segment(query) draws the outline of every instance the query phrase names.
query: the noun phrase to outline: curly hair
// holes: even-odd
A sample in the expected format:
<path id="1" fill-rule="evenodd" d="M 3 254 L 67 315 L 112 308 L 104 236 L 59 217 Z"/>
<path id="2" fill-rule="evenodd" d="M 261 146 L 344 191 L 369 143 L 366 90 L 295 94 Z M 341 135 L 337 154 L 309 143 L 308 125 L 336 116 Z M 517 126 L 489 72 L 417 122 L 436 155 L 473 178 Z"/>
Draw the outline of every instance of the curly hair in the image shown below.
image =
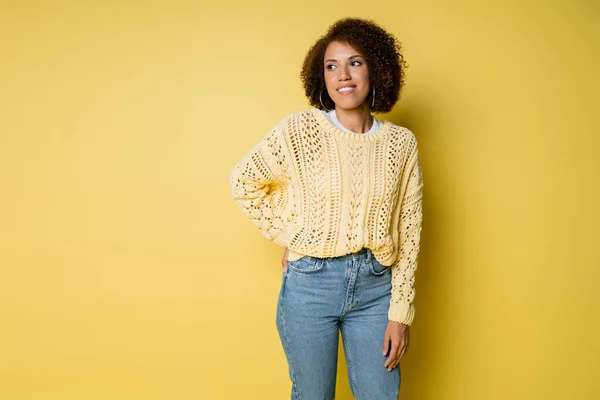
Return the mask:
<path id="1" fill-rule="evenodd" d="M 328 30 L 309 50 L 305 57 L 300 75 L 306 95 L 311 105 L 322 110 L 324 109 L 319 96 L 326 87 L 324 76 L 324 57 L 327 46 L 333 41 L 345 42 L 360 51 L 367 61 L 370 82 L 376 93 L 374 105 L 371 109 L 372 112 L 389 112 L 398 100 L 404 84 L 405 70 L 408 66 L 402 54 L 402 45 L 393 34 L 389 33 L 374 22 L 370 20 L 355 18 L 344 18 L 335 22 Z M 328 109 L 332 109 L 336 106 L 329 95 L 322 95 L 322 102 Z M 372 91 L 367 98 L 368 104 L 372 103 Z"/>

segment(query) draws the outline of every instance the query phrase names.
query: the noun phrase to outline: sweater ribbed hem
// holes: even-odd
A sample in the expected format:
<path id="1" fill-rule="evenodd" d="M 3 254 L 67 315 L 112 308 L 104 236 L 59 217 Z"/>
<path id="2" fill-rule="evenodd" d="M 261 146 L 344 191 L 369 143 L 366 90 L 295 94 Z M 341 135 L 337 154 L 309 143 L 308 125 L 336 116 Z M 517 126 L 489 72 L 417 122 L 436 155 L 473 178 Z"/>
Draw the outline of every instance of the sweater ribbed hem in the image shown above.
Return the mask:
<path id="1" fill-rule="evenodd" d="M 294 251 L 290 249 L 288 249 L 288 256 L 287 260 L 289 261 L 293 261 L 297 260 L 301 258 L 306 255 Z"/>

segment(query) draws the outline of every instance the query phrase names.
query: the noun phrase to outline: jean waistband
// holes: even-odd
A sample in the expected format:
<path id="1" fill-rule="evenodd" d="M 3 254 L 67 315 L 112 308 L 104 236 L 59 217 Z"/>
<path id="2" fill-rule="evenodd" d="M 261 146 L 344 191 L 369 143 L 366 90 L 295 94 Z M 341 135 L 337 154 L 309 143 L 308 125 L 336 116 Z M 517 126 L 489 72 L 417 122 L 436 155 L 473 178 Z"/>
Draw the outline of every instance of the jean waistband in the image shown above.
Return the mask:
<path id="1" fill-rule="evenodd" d="M 355 252 L 346 254 L 341 256 L 331 257 L 326 257 L 325 259 L 329 261 L 333 260 L 334 259 L 343 259 L 347 258 L 355 260 L 360 258 L 364 258 L 368 261 L 370 261 L 371 257 L 374 257 L 372 253 L 371 249 L 364 247 L 363 248 Z"/>

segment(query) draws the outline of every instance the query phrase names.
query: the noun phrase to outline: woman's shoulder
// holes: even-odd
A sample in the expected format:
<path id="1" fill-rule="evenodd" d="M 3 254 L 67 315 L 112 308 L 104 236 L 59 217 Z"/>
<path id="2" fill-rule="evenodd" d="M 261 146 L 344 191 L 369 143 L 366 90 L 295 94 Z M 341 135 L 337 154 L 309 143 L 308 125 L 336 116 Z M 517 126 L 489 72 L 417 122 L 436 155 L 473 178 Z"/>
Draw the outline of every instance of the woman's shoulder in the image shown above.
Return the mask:
<path id="1" fill-rule="evenodd" d="M 413 152 L 418 146 L 418 141 L 416 136 L 411 129 L 402 125 L 397 124 L 387 120 L 383 123 L 388 125 L 389 132 L 391 137 L 393 137 L 395 142 L 399 144 L 399 149 L 404 153 L 409 154 Z"/>
<path id="2" fill-rule="evenodd" d="M 417 143 L 417 138 L 413 131 L 405 126 L 397 124 L 388 120 L 384 120 L 384 124 L 389 126 L 390 133 L 401 141 L 416 145 Z"/>
<path id="3" fill-rule="evenodd" d="M 297 131 L 297 127 L 302 126 L 302 131 L 307 130 L 311 130 L 318 127 L 317 119 L 319 118 L 318 113 L 322 113 L 322 111 L 316 108 L 311 107 L 292 112 L 279 119 L 274 126 L 274 129 L 278 129 L 285 135 L 289 135 L 291 131 Z M 322 117 L 325 117 L 324 113 Z"/>
<path id="4" fill-rule="evenodd" d="M 304 119 L 313 117 L 318 113 L 322 113 L 322 111 L 318 109 L 313 107 L 308 107 L 310 108 L 306 108 L 292 112 L 287 115 L 283 118 L 284 121 L 293 120 Z"/>
<path id="5" fill-rule="evenodd" d="M 276 126 L 284 127 L 288 122 L 293 121 L 305 119 L 314 115 L 315 111 L 320 111 L 315 108 L 307 108 L 299 110 L 284 115 L 284 116 L 279 118 L 275 125 Z"/>
<path id="6" fill-rule="evenodd" d="M 390 128 L 390 132 L 391 131 L 398 136 L 406 138 L 412 141 L 416 141 L 416 137 L 412 131 L 412 130 L 407 127 L 400 125 L 388 120 L 384 120 L 384 124 L 389 124 Z"/>

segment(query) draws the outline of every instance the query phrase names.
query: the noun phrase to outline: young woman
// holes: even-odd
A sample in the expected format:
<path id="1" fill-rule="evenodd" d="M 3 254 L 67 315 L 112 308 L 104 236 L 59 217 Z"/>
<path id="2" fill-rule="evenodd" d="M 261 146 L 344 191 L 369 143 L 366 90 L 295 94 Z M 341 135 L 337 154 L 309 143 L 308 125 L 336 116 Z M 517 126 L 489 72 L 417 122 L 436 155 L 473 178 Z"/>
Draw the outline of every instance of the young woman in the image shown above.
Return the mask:
<path id="1" fill-rule="evenodd" d="M 305 58 L 301 76 L 306 95 L 313 107 L 291 114 L 279 122 L 234 168 L 230 176 L 233 197 L 244 213 L 266 237 L 284 247 L 282 283 L 278 300 L 276 324 L 287 359 L 292 387 L 292 399 L 307 400 L 333 399 L 335 392 L 339 330 L 342 336 L 351 388 L 356 399 L 374 400 L 397 399 L 401 383 L 400 360 L 408 349 L 410 325 L 414 317 L 415 278 L 422 220 L 422 178 L 416 139 L 411 131 L 386 120 L 382 122 L 372 116 L 372 112 L 389 112 L 397 101 L 404 82 L 405 62 L 401 53 L 401 46 L 394 36 L 369 20 L 347 18 L 337 21 L 311 48 Z"/>

